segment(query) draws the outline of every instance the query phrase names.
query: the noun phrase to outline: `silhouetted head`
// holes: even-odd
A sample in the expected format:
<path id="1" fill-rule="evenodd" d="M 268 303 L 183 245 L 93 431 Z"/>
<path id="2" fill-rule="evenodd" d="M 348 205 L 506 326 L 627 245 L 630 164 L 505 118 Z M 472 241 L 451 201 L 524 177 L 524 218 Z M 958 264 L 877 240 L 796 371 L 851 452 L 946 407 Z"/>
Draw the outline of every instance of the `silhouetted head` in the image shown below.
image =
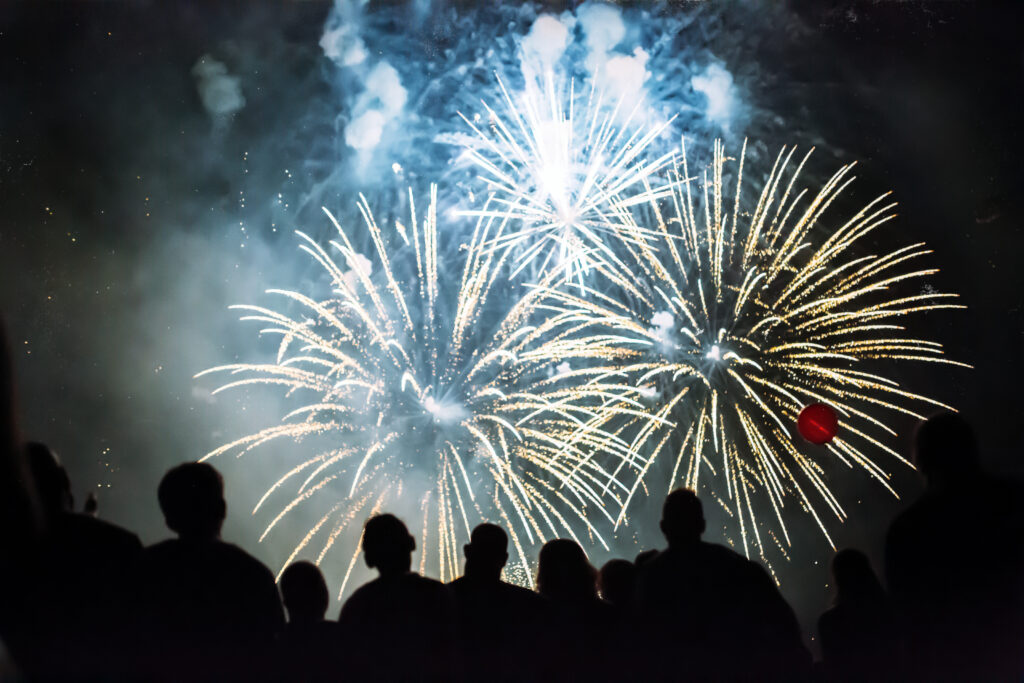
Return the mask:
<path id="1" fill-rule="evenodd" d="M 364 527 L 363 548 L 366 563 L 369 567 L 377 569 L 382 576 L 400 574 L 410 571 L 413 552 L 416 546 L 415 541 L 402 521 L 392 514 L 381 514 L 370 518 Z"/>
<path id="2" fill-rule="evenodd" d="M 698 542 L 706 527 L 701 503 L 695 492 L 689 489 L 676 489 L 667 496 L 663 506 L 660 527 L 670 547 L 681 546 Z"/>
<path id="3" fill-rule="evenodd" d="M 501 572 L 508 559 L 507 545 L 508 539 L 506 532 L 498 525 L 487 523 L 483 523 L 475 527 L 471 535 L 470 542 L 463 547 L 466 560 L 465 569 L 465 574 L 470 577 L 495 581 L 500 580 Z"/>
<path id="4" fill-rule="evenodd" d="M 329 600 L 328 590 L 324 577 L 317 565 L 307 561 L 300 561 L 290 564 L 281 575 L 280 584 L 280 592 L 291 623 L 306 623 L 322 621 L 325 616 Z"/>
<path id="5" fill-rule="evenodd" d="M 627 607 L 632 601 L 636 583 L 637 567 L 626 559 L 614 559 L 605 563 L 600 570 L 598 581 L 601 597 L 606 601 L 618 607 Z"/>
<path id="6" fill-rule="evenodd" d="M 634 564 L 638 569 L 644 566 L 658 555 L 658 551 L 654 549 L 650 549 L 638 553 L 634 560 Z"/>
<path id="7" fill-rule="evenodd" d="M 66 470 L 55 453 L 47 445 L 37 442 L 27 442 L 24 447 L 25 454 L 40 503 L 46 516 L 50 517 L 73 508 L 73 500 L 70 482 Z"/>
<path id="8" fill-rule="evenodd" d="M 572 601 L 596 599 L 596 571 L 588 560 L 584 551 L 577 542 L 567 539 L 558 539 L 547 542 L 542 548 L 539 555 L 537 582 L 538 592 L 552 600 L 561 601 Z"/>
<path id="9" fill-rule="evenodd" d="M 976 473 L 978 469 L 978 458 L 977 445 L 973 429 L 965 419 L 954 413 L 945 412 L 937 414 L 918 424 L 914 438 L 914 462 L 930 486 L 952 484 Z"/>
<path id="10" fill-rule="evenodd" d="M 836 603 L 852 602 L 879 601 L 884 599 L 884 591 L 877 577 L 872 568 L 868 557 L 861 551 L 854 549 L 845 549 L 838 552 L 832 560 L 831 569 L 836 588 Z"/>
<path id="11" fill-rule="evenodd" d="M 174 467 L 165 474 L 158 487 L 158 498 L 167 526 L 183 539 L 210 539 L 219 537 L 222 525 L 226 515 L 226 504 L 223 493 L 223 481 L 219 472 L 208 463 L 189 462 Z"/>

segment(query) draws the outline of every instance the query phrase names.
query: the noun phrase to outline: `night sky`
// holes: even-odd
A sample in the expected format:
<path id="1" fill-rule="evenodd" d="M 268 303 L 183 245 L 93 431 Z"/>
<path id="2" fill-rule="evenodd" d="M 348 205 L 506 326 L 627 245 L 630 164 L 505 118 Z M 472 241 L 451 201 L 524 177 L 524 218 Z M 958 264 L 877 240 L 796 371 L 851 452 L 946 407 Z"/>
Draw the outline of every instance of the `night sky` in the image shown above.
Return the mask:
<path id="1" fill-rule="evenodd" d="M 297 256 L 292 229 L 324 234 L 318 206 L 350 203 L 358 190 L 373 194 L 380 175 L 335 172 L 353 156 L 341 139 L 351 88 L 318 46 L 331 5 L 317 2 L 245 3 L 89 3 L 2 3 L 0 17 L 0 308 L 12 332 L 25 432 L 57 449 L 68 467 L 79 503 L 90 490 L 98 495 L 101 515 L 137 531 L 146 543 L 166 537 L 154 494 L 160 476 L 173 463 L 201 456 L 239 431 L 239 418 L 266 423 L 280 418 L 280 406 L 212 396 L 194 373 L 249 353 L 254 339 L 226 306 L 254 300 L 268 286 L 298 287 L 313 271 Z M 986 466 L 1003 473 L 1021 474 L 1022 284 L 1022 103 L 1024 99 L 1024 46 L 1017 3 L 915 2 L 801 2 L 785 10 L 787 22 L 751 7 L 714 13 L 683 3 L 676 11 L 697 16 L 685 39 L 722 58 L 737 76 L 754 116 L 772 116 L 774 125 L 749 128 L 787 137 L 763 141 L 773 148 L 790 143 L 827 149 L 821 160 L 858 161 L 858 196 L 865 200 L 891 188 L 900 204 L 893 244 L 927 241 L 941 273 L 930 281 L 938 289 L 959 292 L 968 309 L 919 318 L 916 330 L 945 344 L 950 357 L 972 363 L 975 370 L 912 368 L 902 378 L 908 386 L 958 407 L 977 425 Z M 268 482 L 261 472 L 224 461 L 230 512 L 225 534 L 276 568 L 286 549 L 255 542 L 261 528 L 247 513 Z M 902 505 L 878 487 L 859 481 L 845 492 L 853 518 L 836 532 L 837 544 L 863 547 L 879 562 L 885 526 Z M 827 545 L 814 537 L 783 572 L 783 589 L 807 621 L 827 602 Z M 444 12 L 414 11 L 394 3 L 369 3 L 368 13 L 406 13 L 424 55 L 458 47 L 459 37 L 438 24 Z M 906 502 L 921 491 L 914 472 L 896 469 L 894 481 Z M 202 85 L 210 74 L 237 84 L 204 103 Z M 904 450 L 912 421 L 897 422 Z M 379 31 L 374 50 L 389 50 Z M 550 3 L 546 7 L 560 12 L 572 3 Z"/>

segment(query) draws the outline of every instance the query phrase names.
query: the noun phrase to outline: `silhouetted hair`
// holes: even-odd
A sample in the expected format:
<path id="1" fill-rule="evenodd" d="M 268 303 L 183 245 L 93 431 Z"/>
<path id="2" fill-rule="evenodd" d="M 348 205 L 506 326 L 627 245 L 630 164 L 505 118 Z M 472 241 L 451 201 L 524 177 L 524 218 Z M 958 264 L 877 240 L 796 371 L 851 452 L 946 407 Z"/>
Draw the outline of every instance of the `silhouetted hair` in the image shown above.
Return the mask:
<path id="1" fill-rule="evenodd" d="M 180 535 L 188 537 L 218 535 L 226 513 L 226 506 L 223 494 L 223 480 L 219 472 L 207 463 L 189 462 L 174 467 L 165 474 L 158 487 L 158 499 L 168 527 Z"/>
<path id="2" fill-rule="evenodd" d="M 476 525 L 469 538 L 469 542 L 462 548 L 466 555 L 466 576 L 478 579 L 496 580 L 501 578 L 502 569 L 508 560 L 509 537 L 503 528 L 497 524 L 484 523 Z"/>
<path id="3" fill-rule="evenodd" d="M 66 470 L 55 453 L 47 446 L 39 442 L 27 442 L 24 447 L 24 451 L 40 502 L 46 515 L 51 516 L 69 510 L 73 507 L 73 500 L 70 481 Z"/>
<path id="4" fill-rule="evenodd" d="M 965 419 L 957 414 L 949 412 L 937 414 L 918 424 L 914 437 L 914 463 L 927 478 L 936 474 L 947 477 L 971 473 L 977 469 L 978 463 L 977 443 L 973 429 Z"/>
<path id="5" fill-rule="evenodd" d="M 382 514 L 371 517 L 365 524 L 363 538 L 363 549 L 367 565 L 383 572 L 396 571 L 407 571 L 411 560 L 411 553 L 416 549 L 415 540 L 409 533 L 405 524 L 393 514 Z"/>
<path id="6" fill-rule="evenodd" d="M 473 529 L 469 543 L 464 546 L 464 551 L 466 559 L 465 571 L 467 576 L 474 576 L 478 578 L 499 578 L 501 572 L 507 561 L 508 536 L 500 526 L 488 523 L 482 523 Z"/>
<path id="7" fill-rule="evenodd" d="M 836 603 L 851 602 L 882 602 L 885 598 L 885 594 L 880 582 L 872 568 L 868 557 L 861 551 L 854 549 L 845 549 L 838 552 L 832 560 L 831 569 L 836 585 Z"/>
<path id="8" fill-rule="evenodd" d="M 590 599 L 596 598 L 596 571 L 588 560 L 584 551 L 578 543 L 569 539 L 556 539 L 546 543 L 540 551 L 538 563 L 537 588 L 539 593 L 553 599 L 569 600 Z"/>
<path id="9" fill-rule="evenodd" d="M 677 543 L 685 543 L 699 540 L 704 531 L 705 527 L 702 504 L 695 492 L 689 489 L 676 489 L 667 496 L 663 505 L 662 513 L 661 528 L 670 545 Z"/>
<path id="10" fill-rule="evenodd" d="M 637 573 L 637 568 L 633 563 L 623 559 L 612 559 L 605 563 L 600 569 L 598 581 L 601 597 L 609 603 L 619 606 L 626 605 L 632 601 Z"/>
<path id="11" fill-rule="evenodd" d="M 284 605 L 288 611 L 289 617 L 292 621 L 301 620 L 322 620 L 328 607 L 329 597 L 327 585 L 323 575 L 318 566 L 309 561 L 299 561 L 291 564 L 283 572 L 280 579 L 280 589 Z"/>
<path id="12" fill-rule="evenodd" d="M 471 534 L 470 543 L 474 548 L 487 555 L 501 555 L 507 553 L 508 538 L 506 533 L 503 528 L 497 525 L 489 523 L 481 523 L 474 528 Z"/>

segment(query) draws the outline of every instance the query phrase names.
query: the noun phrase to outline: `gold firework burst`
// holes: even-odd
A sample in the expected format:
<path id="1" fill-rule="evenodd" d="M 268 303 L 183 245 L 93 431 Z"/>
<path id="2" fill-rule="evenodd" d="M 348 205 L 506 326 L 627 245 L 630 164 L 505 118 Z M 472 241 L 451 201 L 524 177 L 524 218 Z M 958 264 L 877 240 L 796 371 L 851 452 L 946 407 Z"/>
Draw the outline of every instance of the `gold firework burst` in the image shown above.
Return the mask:
<path id="1" fill-rule="evenodd" d="M 653 483 L 660 492 L 681 485 L 695 489 L 712 476 L 711 488 L 736 522 L 745 553 L 753 547 L 767 560 L 760 511 L 770 510 L 768 534 L 783 552 L 790 544 L 786 512 L 795 507 L 810 513 L 831 544 L 824 507 L 839 521 L 847 515 L 825 472 L 830 460 L 863 470 L 894 494 L 887 462 L 907 463 L 888 443 L 896 434 L 886 421 L 894 412 L 920 417 L 923 407 L 950 407 L 902 387 L 891 371 L 904 361 L 964 365 L 944 357 L 941 344 L 916 337 L 904 327 L 909 315 L 956 307 L 955 295 L 933 291 L 900 292 L 909 283 L 937 270 L 913 265 L 930 252 L 921 242 L 876 255 L 863 245 L 867 236 L 896 217 L 887 192 L 840 221 L 827 211 L 853 181 L 852 164 L 841 168 L 816 193 L 799 187 L 800 173 L 810 152 L 791 170 L 795 149 L 782 149 L 751 209 L 742 200 L 746 143 L 738 159 L 727 159 L 721 142 L 715 142 L 713 162 L 698 177 L 690 177 L 684 147 L 664 200 L 653 199 L 627 221 L 651 225 L 658 239 L 619 241 L 628 269 L 602 268 L 603 282 L 573 290 L 547 288 L 544 301 L 555 317 L 575 321 L 581 356 L 603 359 L 590 368 L 594 382 L 614 383 L 618 393 L 645 406 L 644 417 L 630 419 L 609 415 L 601 426 L 627 439 L 636 458 L 619 460 L 612 473 L 620 481 L 631 468 L 633 479 L 616 521 L 622 523 L 636 493 Z M 798 412 L 811 402 L 825 402 L 839 413 L 842 432 L 824 448 L 804 445 L 794 429 Z"/>
<path id="2" fill-rule="evenodd" d="M 322 514 L 295 546 L 286 563 L 319 544 L 315 557 L 321 562 L 345 530 L 370 514 L 416 501 L 422 552 L 421 570 L 435 567 L 442 581 L 457 575 L 460 542 L 477 521 L 501 521 L 509 528 L 525 574 L 529 575 L 526 546 L 560 535 L 582 533 L 603 544 L 604 540 L 592 518 L 605 517 L 609 526 L 626 490 L 591 453 L 598 452 L 630 457 L 625 443 L 593 427 L 606 413 L 630 409 L 596 383 L 581 387 L 560 380 L 565 371 L 555 369 L 588 349 L 575 342 L 566 344 L 562 320 L 532 323 L 542 288 L 515 298 L 500 278 L 508 253 L 486 246 L 501 239 L 510 219 L 485 211 L 477 220 L 470 239 L 454 257 L 439 246 L 436 186 L 424 215 L 418 215 L 411 189 L 408 196 L 409 224 L 395 220 L 394 230 L 382 230 L 363 197 L 358 205 L 371 244 L 372 260 L 359 253 L 351 236 L 325 208 L 338 236 L 329 246 L 340 258 L 300 232 L 301 248 L 323 268 L 332 290 L 324 299 L 288 290 L 268 290 L 293 312 L 281 312 L 264 306 L 239 306 L 247 319 L 264 324 L 261 334 L 281 337 L 274 361 L 225 365 L 202 372 L 231 375 L 217 391 L 253 385 L 279 387 L 296 405 L 280 422 L 228 443 L 207 455 L 242 454 L 277 440 L 303 441 L 303 447 L 280 457 L 282 473 L 257 503 L 254 514 L 282 488 L 293 491 L 265 529 L 263 538 L 295 509 L 319 503 Z M 357 542 L 347 564 L 342 593 L 360 550 Z M 547 286 L 558 276 L 554 270 L 541 284 Z"/>

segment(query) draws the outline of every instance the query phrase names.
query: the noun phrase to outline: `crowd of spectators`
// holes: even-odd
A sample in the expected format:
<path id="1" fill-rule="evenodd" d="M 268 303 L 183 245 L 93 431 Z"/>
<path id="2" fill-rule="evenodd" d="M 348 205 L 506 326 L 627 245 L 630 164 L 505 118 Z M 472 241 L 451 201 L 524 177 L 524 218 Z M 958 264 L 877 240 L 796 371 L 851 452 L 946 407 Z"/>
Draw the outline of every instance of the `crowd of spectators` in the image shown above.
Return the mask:
<path id="1" fill-rule="evenodd" d="M 227 511 L 222 477 L 209 463 L 187 462 L 172 468 L 161 480 L 156 497 L 173 538 L 146 547 L 130 532 L 76 508 L 67 471 L 47 445 L 22 440 L 16 418 L 14 382 L 5 336 L 0 329 L 0 636 L 7 655 L 0 676 L 3 680 L 260 681 L 883 681 L 887 680 L 1024 681 L 1024 498 L 1018 485 L 983 473 L 970 425 L 954 413 L 939 414 L 918 426 L 913 455 L 927 491 L 892 523 L 887 537 L 883 585 L 865 554 L 853 549 L 839 551 L 832 561 L 836 603 L 818 621 L 823 661 L 813 663 L 794 614 L 765 568 L 725 547 L 703 540 L 705 521 L 701 500 L 689 489 L 674 490 L 664 501 L 660 526 L 667 546 L 629 559 L 613 559 L 597 571 L 577 541 L 555 538 L 539 549 L 535 591 L 503 581 L 509 538 L 498 524 L 479 524 L 464 547 L 464 575 L 446 585 L 411 571 L 416 542 L 398 516 L 379 513 L 366 521 L 362 538 L 363 559 L 379 576 L 354 591 L 330 620 L 328 586 L 317 565 L 302 560 L 287 567 L 277 583 L 267 566 L 220 536 Z"/>

